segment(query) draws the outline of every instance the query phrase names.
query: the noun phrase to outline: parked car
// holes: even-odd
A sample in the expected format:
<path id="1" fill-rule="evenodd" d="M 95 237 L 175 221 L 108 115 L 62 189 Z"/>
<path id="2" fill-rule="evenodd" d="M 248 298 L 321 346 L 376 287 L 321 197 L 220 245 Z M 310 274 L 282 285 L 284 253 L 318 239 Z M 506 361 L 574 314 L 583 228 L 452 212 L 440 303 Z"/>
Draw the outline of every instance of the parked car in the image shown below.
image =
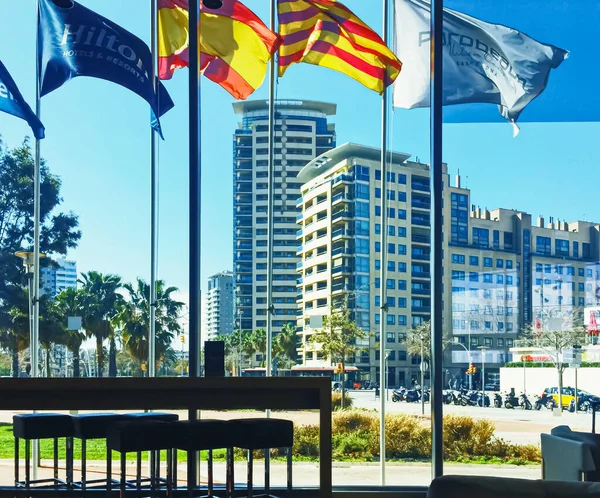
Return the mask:
<path id="1" fill-rule="evenodd" d="M 563 408 L 569 408 L 571 402 L 575 403 L 575 389 L 569 386 L 567 387 L 563 387 L 562 392 L 562 402 Z M 592 404 L 595 400 L 600 401 L 600 397 L 580 389 L 578 389 L 578 396 L 579 410 L 581 408 L 583 401 L 590 401 Z M 550 387 L 545 389 L 542 394 L 542 398 L 553 398 L 554 406 L 558 406 L 559 402 L 558 387 Z"/>

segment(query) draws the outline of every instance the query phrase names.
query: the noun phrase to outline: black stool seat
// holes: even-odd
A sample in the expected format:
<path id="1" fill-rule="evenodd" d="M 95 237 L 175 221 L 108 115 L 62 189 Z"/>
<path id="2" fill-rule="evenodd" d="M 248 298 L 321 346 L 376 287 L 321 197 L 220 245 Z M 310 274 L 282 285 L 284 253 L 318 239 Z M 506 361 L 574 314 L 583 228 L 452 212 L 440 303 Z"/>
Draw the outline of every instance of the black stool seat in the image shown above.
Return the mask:
<path id="1" fill-rule="evenodd" d="M 43 439 L 69 437 L 73 436 L 74 432 L 73 421 L 69 415 L 53 413 L 37 413 L 35 414 L 25 414 L 13 416 L 13 432 L 15 437 L 23 439 Z"/>
<path id="2" fill-rule="evenodd" d="M 168 449 L 172 448 L 173 434 L 173 424 L 167 422 L 151 420 L 139 420 L 133 421 L 120 422 L 109 427 L 106 434 L 106 442 L 108 450 L 114 450 L 123 453 Z"/>
<path id="3" fill-rule="evenodd" d="M 155 421 L 170 422 L 174 422 L 180 420 L 177 414 L 161 412 L 136 412 L 127 414 L 127 417 L 132 418 L 136 420 L 143 421 L 150 420 Z"/>
<path id="4" fill-rule="evenodd" d="M 74 433 L 74 437 L 81 439 L 94 439 L 105 438 L 108 428 L 113 424 L 127 421 L 127 415 L 123 414 L 105 413 L 95 413 L 91 414 L 81 414 L 73 416 Z"/>
<path id="5" fill-rule="evenodd" d="M 206 420 L 188 421 L 180 421 L 173 424 L 172 432 L 174 447 L 179 449 L 191 451 L 202 450 L 211 450 L 215 449 L 228 448 L 233 446 L 232 433 L 230 429 L 229 422 L 221 420 L 205 419 Z"/>
<path id="6" fill-rule="evenodd" d="M 293 446 L 293 422 L 289 420 L 275 419 L 253 418 L 255 419 L 236 419 L 229 422 L 234 442 L 234 446 L 244 449 L 289 448 Z"/>

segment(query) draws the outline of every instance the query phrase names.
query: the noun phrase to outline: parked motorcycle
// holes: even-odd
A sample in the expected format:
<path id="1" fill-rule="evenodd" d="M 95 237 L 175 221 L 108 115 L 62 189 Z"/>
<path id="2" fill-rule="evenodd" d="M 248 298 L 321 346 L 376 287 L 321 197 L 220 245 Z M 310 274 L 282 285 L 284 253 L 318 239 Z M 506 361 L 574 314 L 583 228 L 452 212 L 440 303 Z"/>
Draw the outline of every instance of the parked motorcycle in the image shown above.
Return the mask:
<path id="1" fill-rule="evenodd" d="M 403 394 L 401 390 L 399 389 L 393 389 L 392 394 L 392 402 L 401 402 L 403 399 Z"/>
<path id="2" fill-rule="evenodd" d="M 546 404 L 542 397 L 538 396 L 540 395 L 535 395 L 534 409 L 538 411 L 541 410 L 542 407 L 546 406 Z"/>
<path id="3" fill-rule="evenodd" d="M 519 398 L 518 398 L 513 394 L 511 392 L 507 392 L 504 396 L 504 407 L 508 409 L 513 409 L 518 406 L 519 406 Z"/>
<path id="4" fill-rule="evenodd" d="M 532 410 L 532 405 L 527 396 L 526 393 L 521 393 L 520 397 L 519 398 L 519 406 L 523 409 L 528 410 Z"/>
<path id="5" fill-rule="evenodd" d="M 444 404 L 449 404 L 453 403 L 454 399 L 453 392 L 450 390 L 444 390 L 443 393 L 442 399 Z"/>
<path id="6" fill-rule="evenodd" d="M 494 407 L 497 408 L 501 408 L 503 404 L 503 400 L 501 394 L 496 392 L 495 394 L 494 392 Z"/>

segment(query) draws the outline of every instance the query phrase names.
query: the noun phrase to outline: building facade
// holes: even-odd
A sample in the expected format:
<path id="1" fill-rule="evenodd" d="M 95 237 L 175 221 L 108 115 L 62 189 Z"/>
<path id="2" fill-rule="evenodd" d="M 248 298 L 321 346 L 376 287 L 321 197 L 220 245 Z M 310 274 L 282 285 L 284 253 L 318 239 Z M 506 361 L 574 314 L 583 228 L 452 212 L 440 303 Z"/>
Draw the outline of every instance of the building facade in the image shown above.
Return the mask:
<path id="1" fill-rule="evenodd" d="M 41 268 L 40 276 L 41 282 L 41 290 L 43 294 L 55 296 L 68 288 L 77 288 L 77 266 L 75 261 L 66 260 L 65 258 L 59 258 L 54 262 L 58 265 Z"/>
<path id="2" fill-rule="evenodd" d="M 233 218 L 234 242 L 235 313 L 239 328 L 243 330 L 253 330 L 267 327 L 267 241 L 268 147 L 268 107 L 266 101 L 236 102 L 233 110 L 243 118 L 234 135 L 234 158 L 233 162 L 234 208 Z M 296 236 L 298 210 L 297 203 L 300 196 L 300 183 L 296 178 L 298 172 L 314 158 L 335 147 L 335 126 L 327 120 L 336 113 L 336 105 L 318 102 L 290 100 L 276 102 L 275 138 L 273 283 L 273 301 L 272 330 L 275 335 L 285 323 L 296 323 L 297 304 L 296 269 L 298 261 Z"/>
<path id="3" fill-rule="evenodd" d="M 387 282 L 380 282 L 381 249 L 381 173 L 379 149 L 352 144 L 345 144 L 313 160 L 298 176 L 303 183 L 298 236 L 300 261 L 298 265 L 298 326 L 302 336 L 301 360 L 306 366 L 328 362 L 309 342 L 310 336 L 331 309 L 347 304 L 357 324 L 370 335 L 357 348 L 354 364 L 372 381 L 379 377 L 380 285 L 386 285 L 388 298 L 384 341 L 389 352 L 386 370 L 389 386 L 407 385 L 420 375 L 420 358 L 408 355 L 403 341 L 409 329 L 430 319 L 430 166 L 409 160 L 408 154 L 393 153 L 388 176 Z M 461 187 L 458 175 L 453 186 L 444 164 L 443 179 L 443 323 L 445 348 L 444 363 L 446 383 L 454 379 L 466 384 L 468 364 L 473 363 L 479 372 L 470 381 L 481 382 L 481 370 L 485 362 L 486 382 L 497 380 L 500 366 L 511 359 L 509 351 L 520 331 L 537 321 L 547 327 L 560 316 L 564 327 L 583 317 L 583 305 L 596 304 L 600 299 L 600 275 L 596 263 L 600 258 L 600 225 L 588 222 L 545 222 L 540 218 L 534 225 L 531 215 L 520 211 L 501 209 L 489 211 L 471 205 L 471 191 Z"/>
<path id="4" fill-rule="evenodd" d="M 206 296 L 205 312 L 206 328 L 208 340 L 213 340 L 219 335 L 224 336 L 232 333 L 234 325 L 234 280 L 233 273 L 229 271 L 224 271 L 208 277 L 208 288 Z"/>

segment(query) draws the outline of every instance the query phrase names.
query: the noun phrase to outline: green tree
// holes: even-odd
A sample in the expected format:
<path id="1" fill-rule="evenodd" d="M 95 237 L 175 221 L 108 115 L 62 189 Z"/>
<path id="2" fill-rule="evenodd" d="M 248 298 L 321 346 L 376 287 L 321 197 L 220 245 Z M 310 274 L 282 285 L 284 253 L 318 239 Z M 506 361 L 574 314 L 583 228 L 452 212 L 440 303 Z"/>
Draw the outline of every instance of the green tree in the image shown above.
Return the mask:
<path id="1" fill-rule="evenodd" d="M 557 370 L 559 397 L 559 405 L 562 409 L 563 374 L 568 365 L 564 360 L 565 350 L 572 349 L 574 345 L 583 345 L 587 343 L 588 339 L 587 331 L 581 319 L 577 309 L 571 312 L 557 313 L 546 320 L 542 320 L 542 327 L 540 331 L 531 326 L 524 327 L 515 346 L 536 348 L 550 357 Z"/>
<path id="2" fill-rule="evenodd" d="M 128 294 L 128 301 L 124 304 L 115 321 L 120 325 L 125 348 L 131 356 L 141 364 L 147 363 L 149 352 L 150 296 L 150 285 L 138 277 L 135 288 L 130 284 L 125 284 L 124 287 Z M 155 319 L 156 341 L 155 350 L 157 360 L 171 358 L 171 343 L 176 335 L 183 331 L 179 320 L 184 303 L 176 300 L 171 296 L 179 290 L 175 287 L 166 287 L 164 281 L 156 280 L 156 296 Z"/>
<path id="3" fill-rule="evenodd" d="M 278 360 L 279 368 L 289 368 L 296 363 L 297 355 L 297 339 L 296 326 L 292 323 L 286 323 L 275 337 L 273 343 L 273 357 Z"/>
<path id="4" fill-rule="evenodd" d="M 344 380 L 346 364 L 349 358 L 354 356 L 357 350 L 356 341 L 367 337 L 367 334 L 357 326 L 356 322 L 352 320 L 350 311 L 344 306 L 333 311 L 330 315 L 323 316 L 323 328 L 312 335 L 310 341 L 316 348 L 321 350 L 323 354 L 333 362 L 341 363 L 342 367 L 342 408 L 345 408 L 345 384 Z"/>
<path id="5" fill-rule="evenodd" d="M 121 277 L 111 274 L 103 274 L 95 271 L 91 271 L 81 275 L 80 283 L 83 291 L 82 308 L 84 310 L 83 325 L 88 337 L 94 337 L 96 341 L 97 369 L 97 376 L 102 378 L 104 369 L 105 357 L 103 346 L 104 340 L 111 339 L 110 344 L 109 357 L 116 357 L 116 350 L 113 321 L 124 301 L 123 296 L 118 292 L 122 287 Z M 109 371 L 109 376 L 117 376 L 116 368 Z"/>
<path id="6" fill-rule="evenodd" d="M 259 328 L 252 332 L 247 339 L 246 347 L 247 349 L 252 348 L 252 353 L 258 353 L 262 354 L 263 360 L 260 366 L 266 366 L 266 353 L 267 343 L 266 330 L 263 328 Z"/>
<path id="7" fill-rule="evenodd" d="M 31 250 L 33 243 L 33 183 L 34 159 L 29 141 L 25 140 L 21 146 L 9 150 L 0 140 L 0 343 L 13 357 L 13 376 L 19 376 L 18 356 L 29 344 L 29 321 L 26 319 L 26 328 L 21 328 L 21 316 L 15 317 L 15 309 L 22 309 L 24 295 L 27 300 L 27 278 L 21 260 L 14 255 L 16 251 Z M 60 195 L 61 181 L 58 176 L 51 174 L 46 162 L 42 160 L 41 171 L 40 207 L 41 225 L 41 251 L 49 256 L 66 254 L 68 249 L 76 247 L 82 233 L 78 230 L 78 217 L 72 213 L 62 213 L 58 209 L 63 200 Z M 42 264 L 53 264 L 51 257 L 42 260 Z M 27 301 L 24 309 L 30 314 Z"/>
<path id="8" fill-rule="evenodd" d="M 84 290 L 72 288 L 68 288 L 57 295 L 54 301 L 59 319 L 64 322 L 69 317 L 83 317 L 85 311 L 83 305 L 85 298 Z M 78 378 L 81 376 L 81 366 L 80 352 L 82 344 L 85 339 L 85 334 L 79 330 L 65 330 L 64 344 L 73 356 L 73 377 Z"/>

